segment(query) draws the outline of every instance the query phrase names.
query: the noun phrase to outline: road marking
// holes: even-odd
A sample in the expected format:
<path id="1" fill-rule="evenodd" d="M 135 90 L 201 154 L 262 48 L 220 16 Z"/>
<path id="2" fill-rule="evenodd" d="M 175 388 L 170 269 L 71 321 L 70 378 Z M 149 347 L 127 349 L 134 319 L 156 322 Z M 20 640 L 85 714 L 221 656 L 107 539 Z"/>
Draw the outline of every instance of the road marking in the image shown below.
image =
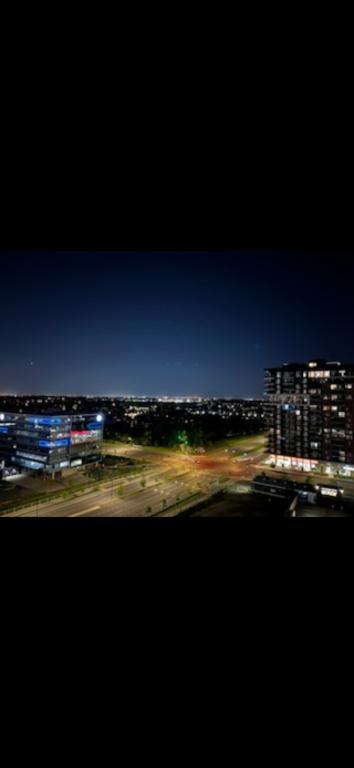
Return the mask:
<path id="1" fill-rule="evenodd" d="M 69 517 L 72 517 L 81 516 L 97 510 L 101 508 L 99 505 L 88 509 L 69 515 Z"/>

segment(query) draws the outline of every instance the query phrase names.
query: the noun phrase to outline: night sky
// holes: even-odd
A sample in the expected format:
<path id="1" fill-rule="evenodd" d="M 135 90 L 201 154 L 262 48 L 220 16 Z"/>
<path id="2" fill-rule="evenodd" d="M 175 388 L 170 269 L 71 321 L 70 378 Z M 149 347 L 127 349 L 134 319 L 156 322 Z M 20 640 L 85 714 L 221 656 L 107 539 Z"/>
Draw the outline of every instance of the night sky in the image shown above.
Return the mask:
<path id="1" fill-rule="evenodd" d="M 0 336 L 1 340 L 0 375 L 0 393 L 22 393 L 128 395 L 190 395 L 255 397 L 263 395 L 263 368 L 287 361 L 305 361 L 314 357 L 326 357 L 330 360 L 354 360 L 353 327 L 353 273 L 343 255 L 279 253 L 59 253 L 1 254 Z"/>

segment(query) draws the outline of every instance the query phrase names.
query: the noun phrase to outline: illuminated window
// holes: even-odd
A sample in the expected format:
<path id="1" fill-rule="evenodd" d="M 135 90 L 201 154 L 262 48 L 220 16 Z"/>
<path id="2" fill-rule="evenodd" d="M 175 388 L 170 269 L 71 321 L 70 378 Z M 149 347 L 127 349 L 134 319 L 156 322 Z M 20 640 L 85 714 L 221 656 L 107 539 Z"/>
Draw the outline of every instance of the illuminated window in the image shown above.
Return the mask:
<path id="1" fill-rule="evenodd" d="M 333 411 L 337 411 L 338 410 L 338 406 L 331 406 L 331 410 Z"/>
<path id="2" fill-rule="evenodd" d="M 330 371 L 310 371 L 308 375 L 309 375 L 310 378 L 316 378 L 320 379 L 321 378 L 325 378 L 330 376 Z"/>

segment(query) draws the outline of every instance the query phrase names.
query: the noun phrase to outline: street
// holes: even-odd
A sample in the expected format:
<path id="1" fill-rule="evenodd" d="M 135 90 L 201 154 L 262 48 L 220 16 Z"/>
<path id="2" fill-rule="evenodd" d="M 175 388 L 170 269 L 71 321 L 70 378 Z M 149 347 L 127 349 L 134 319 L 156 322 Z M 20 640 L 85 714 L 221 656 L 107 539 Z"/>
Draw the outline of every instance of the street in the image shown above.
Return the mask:
<path id="1" fill-rule="evenodd" d="M 149 467 L 135 477 L 129 477 L 102 482 L 97 490 L 92 490 L 78 494 L 66 499 L 59 499 L 46 503 L 34 504 L 18 511 L 8 513 L 7 517 L 130 517 L 154 516 L 174 513 L 174 506 L 178 511 L 184 503 L 207 499 L 212 494 L 226 486 L 233 479 L 250 479 L 255 473 L 254 467 L 259 458 L 259 452 L 246 458 L 235 459 L 233 454 L 225 452 L 225 448 L 217 448 L 199 456 L 180 453 L 169 450 L 121 445 L 109 446 L 110 455 L 123 455 L 149 462 Z M 249 443 L 254 447 L 255 441 Z"/>
<path id="2" fill-rule="evenodd" d="M 166 472 L 155 471 L 144 475 L 146 486 L 142 488 L 141 477 L 117 485 L 117 481 L 105 483 L 97 490 L 89 492 L 67 499 L 54 500 L 50 503 L 30 506 L 18 511 L 10 513 L 6 517 L 48 517 L 113 516 L 132 517 L 147 516 L 161 513 L 169 507 L 197 494 L 202 498 L 207 495 L 211 482 L 205 479 L 200 482 L 193 471 L 179 475 L 166 477 Z M 118 495 L 117 488 L 123 488 L 123 496 Z"/>

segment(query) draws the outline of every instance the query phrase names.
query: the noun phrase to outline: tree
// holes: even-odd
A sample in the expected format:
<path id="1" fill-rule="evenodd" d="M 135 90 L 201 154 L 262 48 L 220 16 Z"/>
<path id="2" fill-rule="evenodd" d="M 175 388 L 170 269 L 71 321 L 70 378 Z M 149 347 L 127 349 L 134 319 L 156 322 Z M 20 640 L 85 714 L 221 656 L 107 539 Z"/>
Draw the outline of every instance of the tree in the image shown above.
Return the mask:
<path id="1" fill-rule="evenodd" d="M 121 498 L 124 494 L 124 488 L 121 484 L 117 489 L 117 493 Z"/>
<path id="2" fill-rule="evenodd" d="M 145 478 L 142 478 L 140 484 L 142 488 L 145 488 L 146 484 L 146 482 Z"/>
<path id="3" fill-rule="evenodd" d="M 177 434 L 177 443 L 182 451 L 185 451 L 189 445 L 188 436 L 185 430 L 180 430 Z"/>

